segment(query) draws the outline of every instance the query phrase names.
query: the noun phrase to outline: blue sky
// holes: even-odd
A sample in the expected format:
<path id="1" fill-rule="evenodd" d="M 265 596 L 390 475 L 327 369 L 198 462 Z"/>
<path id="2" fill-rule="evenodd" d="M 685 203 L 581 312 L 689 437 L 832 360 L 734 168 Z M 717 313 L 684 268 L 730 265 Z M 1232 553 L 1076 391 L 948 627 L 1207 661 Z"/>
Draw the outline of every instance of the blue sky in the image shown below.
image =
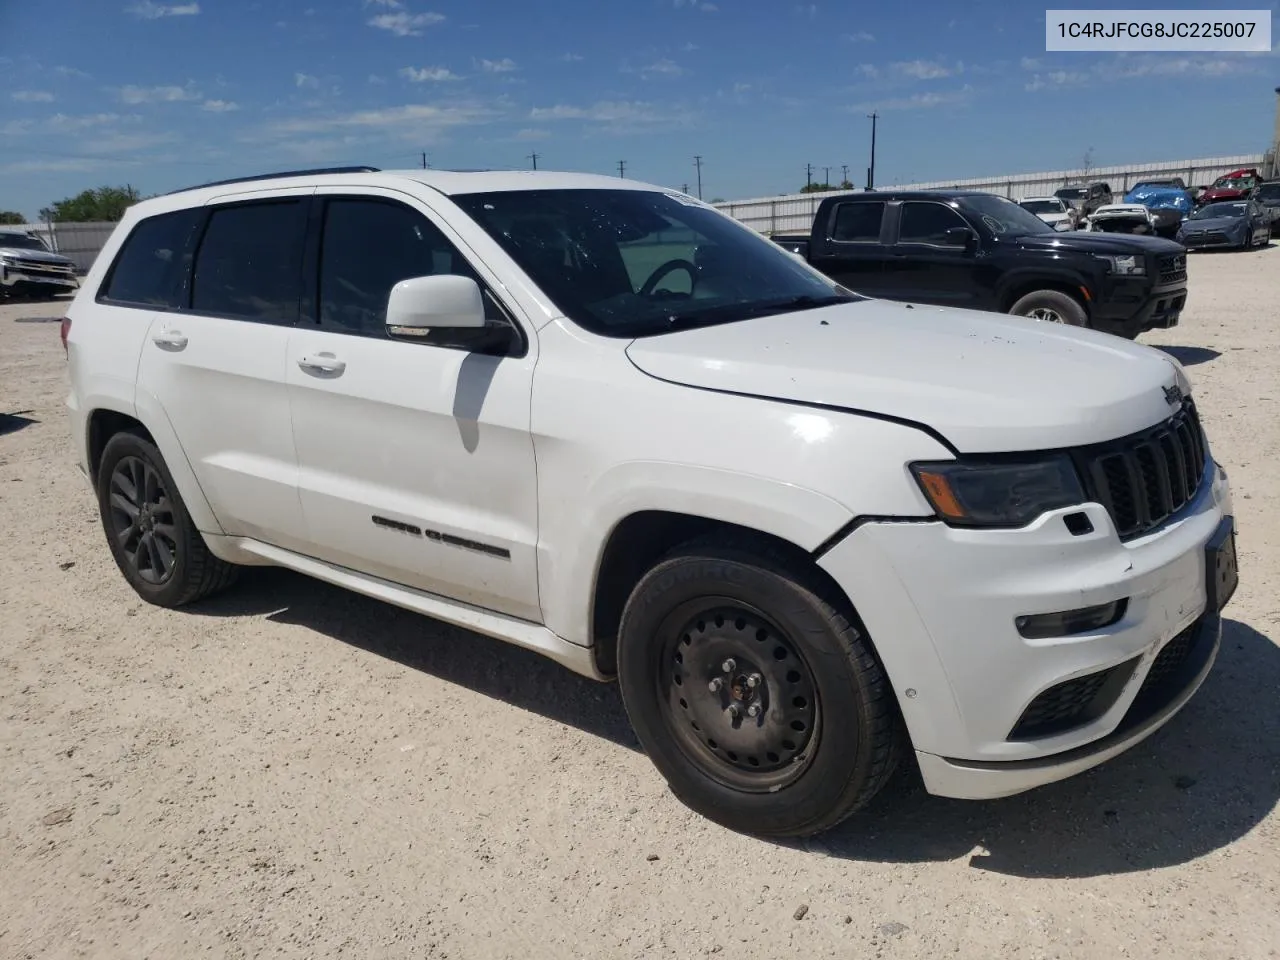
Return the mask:
<path id="1" fill-rule="evenodd" d="M 437 167 L 524 167 L 537 151 L 540 167 L 615 173 L 620 159 L 635 178 L 676 187 L 695 184 L 694 155 L 703 156 L 704 197 L 745 198 L 793 191 L 804 184 L 806 162 L 862 182 L 869 148 L 869 111 L 880 111 L 876 178 L 882 184 L 1078 166 L 1088 147 L 1097 165 L 1262 151 L 1269 141 L 1280 57 L 1273 54 L 1045 54 L 1043 5 L 1021 2 L 799 3 L 794 0 L 559 0 L 551 5 L 508 0 L 65 0 L 57 4 L 0 0 L 0 207 L 27 213 L 92 185 L 130 183 L 146 194 L 229 176 L 335 163 L 366 163 L 388 169 L 420 165 L 423 150 Z"/>

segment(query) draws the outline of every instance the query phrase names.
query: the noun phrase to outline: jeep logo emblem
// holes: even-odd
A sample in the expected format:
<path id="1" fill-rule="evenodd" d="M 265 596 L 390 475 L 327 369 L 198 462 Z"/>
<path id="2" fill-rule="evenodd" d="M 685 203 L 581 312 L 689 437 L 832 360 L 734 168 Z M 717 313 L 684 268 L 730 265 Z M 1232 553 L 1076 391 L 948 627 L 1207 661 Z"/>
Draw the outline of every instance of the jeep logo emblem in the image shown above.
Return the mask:
<path id="1" fill-rule="evenodd" d="M 1176 385 L 1171 385 L 1163 388 L 1164 397 L 1169 404 L 1176 405 L 1180 403 L 1183 399 L 1183 394 L 1180 388 Z"/>

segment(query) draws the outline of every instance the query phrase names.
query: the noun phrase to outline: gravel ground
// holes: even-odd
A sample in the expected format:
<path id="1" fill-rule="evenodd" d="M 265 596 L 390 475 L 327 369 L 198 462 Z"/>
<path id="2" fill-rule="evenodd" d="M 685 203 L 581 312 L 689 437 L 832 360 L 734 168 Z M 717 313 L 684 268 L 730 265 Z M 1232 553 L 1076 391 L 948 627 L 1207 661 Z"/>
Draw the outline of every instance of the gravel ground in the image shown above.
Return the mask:
<path id="1" fill-rule="evenodd" d="M 1190 306 L 1179 329 L 1144 336 L 1187 364 L 1217 456 L 1236 488 L 1242 575 L 1218 664 L 1199 696 L 1157 736 L 1098 771 L 1019 797 L 985 804 L 931 799 L 906 775 L 867 812 L 814 842 L 783 846 L 736 835 L 693 816 L 672 798 L 632 738 L 615 688 L 580 679 L 535 656 L 279 570 L 251 570 L 231 594 L 178 613 L 141 604 L 111 564 L 88 488 L 75 469 L 62 412 L 66 370 L 54 322 L 60 305 L 0 306 L 0 421 L 0 600 L 0 958 L 177 958 L 696 957 L 1184 957 L 1249 960 L 1280 955 L 1280 647 L 1280 478 L 1280 245 L 1259 252 L 1192 256 Z"/>

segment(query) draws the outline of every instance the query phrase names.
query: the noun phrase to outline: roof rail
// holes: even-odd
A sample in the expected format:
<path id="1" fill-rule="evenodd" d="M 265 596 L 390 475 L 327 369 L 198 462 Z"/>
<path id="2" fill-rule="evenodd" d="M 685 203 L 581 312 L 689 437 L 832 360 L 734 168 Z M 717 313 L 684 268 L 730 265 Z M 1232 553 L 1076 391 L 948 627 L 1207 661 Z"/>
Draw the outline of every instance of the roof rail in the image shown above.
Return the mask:
<path id="1" fill-rule="evenodd" d="M 168 195 L 209 187 L 228 185 L 245 182 L 251 182 L 293 177 L 332 174 L 380 172 L 380 168 L 369 166 L 347 166 L 341 167 L 318 168 L 288 171 L 227 179 L 200 184 L 170 191 Z"/>

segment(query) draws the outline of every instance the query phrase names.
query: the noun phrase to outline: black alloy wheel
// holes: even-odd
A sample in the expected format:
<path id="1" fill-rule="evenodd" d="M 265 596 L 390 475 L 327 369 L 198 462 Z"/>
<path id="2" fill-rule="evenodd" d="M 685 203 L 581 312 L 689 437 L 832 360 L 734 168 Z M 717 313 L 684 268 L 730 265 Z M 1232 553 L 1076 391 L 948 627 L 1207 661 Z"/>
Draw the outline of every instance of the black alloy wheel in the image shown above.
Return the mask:
<path id="1" fill-rule="evenodd" d="M 148 436 L 133 432 L 120 432 L 111 437 L 104 449 L 96 471 L 99 511 L 110 550 L 122 574 L 142 599 L 159 606 L 175 607 L 206 597 L 228 586 L 235 578 L 237 567 L 214 556 L 192 520 L 162 455 Z"/>

